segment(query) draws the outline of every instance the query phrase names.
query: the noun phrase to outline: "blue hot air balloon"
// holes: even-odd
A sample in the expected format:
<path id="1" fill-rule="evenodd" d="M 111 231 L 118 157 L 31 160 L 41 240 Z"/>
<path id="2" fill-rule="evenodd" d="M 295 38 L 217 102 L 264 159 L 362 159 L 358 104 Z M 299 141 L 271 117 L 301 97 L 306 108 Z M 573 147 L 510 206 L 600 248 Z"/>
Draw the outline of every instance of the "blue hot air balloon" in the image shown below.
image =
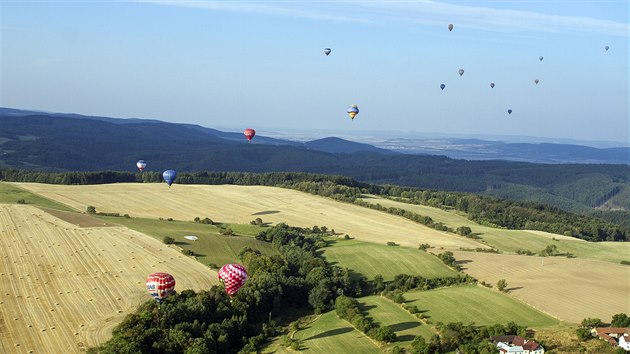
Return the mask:
<path id="1" fill-rule="evenodd" d="M 509 115 L 510 114 L 512 113 L 512 109 L 508 109 L 507 111 Z"/>
<path id="2" fill-rule="evenodd" d="M 445 84 L 441 84 L 440 87 L 443 91 L 446 86 Z"/>
<path id="3" fill-rule="evenodd" d="M 331 49 L 329 48 L 325 48 L 324 51 L 325 55 L 327 56 L 331 53 Z"/>
<path id="4" fill-rule="evenodd" d="M 168 184 L 169 188 L 176 178 L 177 173 L 176 172 L 175 170 L 168 170 L 164 171 L 162 176 L 165 182 Z"/>

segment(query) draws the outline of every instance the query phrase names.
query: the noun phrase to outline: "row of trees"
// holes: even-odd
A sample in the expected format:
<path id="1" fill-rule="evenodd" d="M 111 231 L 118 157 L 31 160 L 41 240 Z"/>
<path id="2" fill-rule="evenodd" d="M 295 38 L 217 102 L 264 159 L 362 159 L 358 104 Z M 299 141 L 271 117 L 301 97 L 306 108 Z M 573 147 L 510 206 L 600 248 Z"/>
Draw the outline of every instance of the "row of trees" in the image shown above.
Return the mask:
<path id="1" fill-rule="evenodd" d="M 445 191 L 423 190 L 418 188 L 387 185 L 378 185 L 362 183 L 347 177 L 291 172 L 253 173 L 231 172 L 196 172 L 179 174 L 175 182 L 183 184 L 223 184 L 275 186 L 294 189 L 343 201 L 354 202 L 363 206 L 378 208 L 372 204 L 368 204 L 360 200 L 362 194 L 369 193 L 394 198 L 399 201 L 445 208 L 452 208 L 466 213 L 471 220 L 488 225 L 493 225 L 510 229 L 533 229 L 571 236 L 591 241 L 630 241 L 630 226 L 615 224 L 591 217 L 570 213 L 547 205 L 499 199 L 472 194 Z M 162 179 L 158 172 L 133 173 L 108 171 L 100 172 L 82 172 L 50 173 L 8 169 L 0 170 L 0 180 L 13 181 L 64 184 L 91 184 L 125 182 L 158 182 Z M 385 211 L 406 217 L 434 228 L 449 231 L 446 226 L 427 217 L 412 213 L 400 208 L 384 208 Z"/>

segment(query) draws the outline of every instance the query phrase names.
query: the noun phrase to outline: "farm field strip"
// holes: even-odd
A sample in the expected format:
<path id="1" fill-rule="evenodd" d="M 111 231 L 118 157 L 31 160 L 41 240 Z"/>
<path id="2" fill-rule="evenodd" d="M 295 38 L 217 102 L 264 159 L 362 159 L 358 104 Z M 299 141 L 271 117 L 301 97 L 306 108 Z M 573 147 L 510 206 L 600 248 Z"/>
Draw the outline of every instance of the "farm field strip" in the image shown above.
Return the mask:
<path id="1" fill-rule="evenodd" d="M 506 279 L 512 295 L 539 310 L 566 321 L 576 323 L 587 317 L 600 318 L 606 322 L 616 313 L 630 313 L 630 267 L 596 260 L 556 257 L 545 257 L 454 251 L 455 258 L 463 265 L 464 271 L 479 280 L 495 285 L 499 279 Z"/>
<path id="2" fill-rule="evenodd" d="M 165 271 L 174 275 L 177 281 L 176 290 L 192 289 L 199 290 L 218 284 L 216 273 L 194 260 L 150 237 L 123 227 L 105 227 L 81 228 L 57 218 L 32 206 L 0 204 L 0 347 L 2 351 L 37 352 L 45 348 L 54 348 L 60 352 L 74 353 L 99 344 L 108 339 L 114 326 L 141 303 L 150 299 L 145 288 L 146 277 L 152 272 Z"/>
<path id="3" fill-rule="evenodd" d="M 384 281 L 392 281 L 397 274 L 420 275 L 427 278 L 459 276 L 457 272 L 448 267 L 434 255 L 413 248 L 382 245 L 363 241 L 338 239 L 331 245 L 323 249 L 323 254 L 327 261 L 340 266 L 348 268 L 363 275 L 368 279 L 373 279 L 375 275 L 382 274 Z"/>
<path id="4" fill-rule="evenodd" d="M 509 230 L 490 227 L 478 224 L 468 219 L 461 213 L 454 210 L 448 211 L 428 206 L 411 204 L 370 195 L 368 199 L 364 197 L 363 201 L 390 207 L 396 207 L 411 211 L 424 216 L 429 216 L 435 221 L 441 222 L 454 229 L 461 226 L 469 226 L 474 233 L 479 234 L 485 244 L 492 246 L 502 251 L 515 252 L 520 249 L 528 250 L 537 253 L 543 250 L 547 245 L 555 244 L 561 252 L 569 252 L 579 257 L 597 259 L 617 263 L 623 260 L 630 260 L 630 242 L 589 242 L 577 238 L 554 234 L 542 231 L 532 230 Z"/>
<path id="5" fill-rule="evenodd" d="M 454 322 L 473 323 L 480 325 L 505 324 L 511 321 L 529 328 L 538 328 L 555 326 L 561 323 L 556 319 L 535 309 L 530 306 L 505 294 L 476 285 L 463 285 L 424 291 L 408 291 L 404 295 L 407 304 L 416 306 L 427 315 L 432 322 L 440 321 L 444 323 Z"/>
<path id="6" fill-rule="evenodd" d="M 174 185 L 169 190 L 164 184 L 152 183 L 122 183 L 103 185 L 80 186 L 51 185 L 32 183 L 15 183 L 16 185 L 46 197 L 68 205 L 78 210 L 84 210 L 89 205 L 96 206 L 96 211 L 126 213 L 132 216 L 173 218 L 179 220 L 191 220 L 195 217 L 208 217 L 219 222 L 247 224 L 256 217 L 260 217 L 266 222 L 276 223 L 285 222 L 293 226 L 310 227 L 314 225 L 323 226 L 333 229 L 338 233 L 347 234 L 358 239 L 379 243 L 392 241 L 404 246 L 416 248 L 420 243 L 428 243 L 435 247 L 443 247 L 449 249 L 458 249 L 462 247 L 486 247 L 479 242 L 432 229 L 398 216 L 293 190 L 274 187 L 222 185 Z"/>
<path id="7" fill-rule="evenodd" d="M 323 314 L 316 320 L 310 324 L 304 329 L 299 330 L 293 337 L 302 341 L 302 345 L 301 352 L 322 353 L 382 353 L 383 351 L 367 336 L 354 328 L 351 324 L 344 320 L 338 318 L 334 310 Z"/>
<path id="8" fill-rule="evenodd" d="M 377 323 L 382 326 L 390 326 L 397 336 L 396 340 L 388 345 L 388 347 L 399 346 L 406 346 L 410 345 L 415 337 L 419 335 L 423 337 L 428 341 L 436 332 L 427 325 L 422 323 L 418 318 L 411 314 L 400 305 L 395 303 L 384 297 L 380 296 L 369 296 L 358 299 L 361 308 L 367 311 L 369 315 Z"/>

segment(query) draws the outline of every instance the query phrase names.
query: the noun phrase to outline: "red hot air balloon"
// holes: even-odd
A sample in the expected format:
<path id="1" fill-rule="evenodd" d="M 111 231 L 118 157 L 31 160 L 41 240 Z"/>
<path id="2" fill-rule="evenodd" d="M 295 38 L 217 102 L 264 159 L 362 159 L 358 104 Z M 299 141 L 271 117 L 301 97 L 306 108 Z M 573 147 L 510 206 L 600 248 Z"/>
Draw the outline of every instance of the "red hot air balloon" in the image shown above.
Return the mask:
<path id="1" fill-rule="evenodd" d="M 254 137 L 256 133 L 254 129 L 248 128 L 246 130 L 245 128 L 244 134 L 248 141 L 249 142 Z"/>
<path id="2" fill-rule="evenodd" d="M 248 278 L 248 275 L 246 270 L 242 265 L 238 264 L 226 264 L 219 269 L 218 275 L 219 279 L 224 285 L 226 291 L 228 295 L 232 296 L 238 292 L 239 290 L 245 283 Z"/>
<path id="3" fill-rule="evenodd" d="M 171 294 L 174 290 L 176 282 L 173 276 L 167 273 L 159 272 L 150 275 L 147 279 L 146 284 L 147 290 L 150 294 L 156 301 L 160 302 Z"/>

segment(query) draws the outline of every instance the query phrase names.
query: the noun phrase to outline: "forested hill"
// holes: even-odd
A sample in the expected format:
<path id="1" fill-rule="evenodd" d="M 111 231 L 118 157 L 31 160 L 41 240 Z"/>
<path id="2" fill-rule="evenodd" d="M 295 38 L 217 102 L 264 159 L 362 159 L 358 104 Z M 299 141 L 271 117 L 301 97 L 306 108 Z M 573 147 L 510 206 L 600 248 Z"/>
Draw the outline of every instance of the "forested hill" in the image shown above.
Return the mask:
<path id="1" fill-rule="evenodd" d="M 630 210 L 630 165 L 565 164 L 554 165 L 494 160 L 484 161 L 472 161 L 451 159 L 443 156 L 387 154 L 370 145 L 353 143 L 338 139 L 325 139 L 305 144 L 257 136 L 248 144 L 241 133 L 227 133 L 188 124 L 176 124 L 150 120 L 124 120 L 109 118 L 54 114 L 10 113 L 4 109 L 0 121 L 0 166 L 52 171 L 66 171 L 135 170 L 135 162 L 141 158 L 148 162 L 147 170 L 160 171 L 171 168 L 180 171 L 234 171 L 253 172 L 286 171 L 321 173 L 349 176 L 363 182 L 397 184 L 432 189 L 480 193 L 505 198 L 550 204 L 574 212 L 591 213 L 596 207 L 603 218 L 610 217 L 608 209 L 623 210 L 614 217 L 621 220 L 627 219 L 624 210 Z M 338 153 L 345 149 L 354 153 Z"/>

